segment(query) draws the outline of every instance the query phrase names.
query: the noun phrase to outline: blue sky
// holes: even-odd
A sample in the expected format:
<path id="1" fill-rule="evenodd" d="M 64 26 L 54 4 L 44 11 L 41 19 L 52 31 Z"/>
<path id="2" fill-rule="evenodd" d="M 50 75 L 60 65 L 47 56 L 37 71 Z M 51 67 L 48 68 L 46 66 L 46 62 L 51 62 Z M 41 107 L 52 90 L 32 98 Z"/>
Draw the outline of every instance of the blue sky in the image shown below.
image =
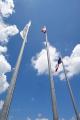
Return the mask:
<path id="1" fill-rule="evenodd" d="M 32 25 L 29 32 L 28 37 L 28 43 L 26 44 L 24 52 L 22 61 L 17 79 L 16 90 L 15 88 L 14 96 L 12 102 L 9 117 L 10 120 L 16 119 L 14 120 L 28 120 L 27 116 L 28 117 L 29 117 L 33 120 L 37 120 L 36 118 L 42 117 L 43 118 L 47 118 L 42 120 L 52 120 L 51 102 L 50 91 L 50 84 L 48 79 L 48 75 L 44 74 L 44 73 L 41 75 L 37 75 L 37 72 L 32 65 L 31 60 L 33 56 L 37 56 L 35 55 L 40 52 L 45 47 L 43 43 L 44 41 L 44 36 L 40 31 L 42 26 L 45 25 L 47 26 L 48 34 L 48 38 L 51 45 L 52 46 L 54 46 L 57 50 L 61 52 L 63 57 L 68 56 L 66 55 L 71 56 L 72 52 L 76 45 L 80 43 L 80 9 L 79 4 L 80 6 L 80 1 L 78 0 L 66 0 L 68 1 L 60 0 L 33 0 L 35 1 L 29 0 L 14 0 L 15 10 L 15 11 L 10 17 L 6 18 L 4 18 L 5 23 L 11 25 L 15 24 L 18 28 L 20 32 L 24 27 L 26 23 L 30 20 L 32 21 Z M 71 118 L 75 116 L 75 115 L 71 101 L 69 94 L 69 92 L 67 88 L 66 83 L 63 79 L 62 82 L 58 77 L 54 76 L 55 85 L 56 91 L 57 103 L 59 118 L 62 120 L 63 117 L 66 120 L 71 120 Z M 12 68 L 14 68 L 19 52 L 20 48 L 22 44 L 22 40 L 19 34 L 16 35 L 11 37 L 10 37 L 7 45 L 8 49 L 7 54 L 8 54 L 7 61 L 11 64 Z M 79 88 L 80 80 L 79 81 L 80 75 L 78 74 L 76 74 L 76 75 L 72 77 L 70 81 L 74 94 L 77 105 L 78 111 L 80 111 L 80 92 Z M 7 73 L 8 81 L 9 83 L 13 72 L 9 72 L 11 73 Z M 0 98 L 4 98 L 5 93 L 0 94 Z"/>

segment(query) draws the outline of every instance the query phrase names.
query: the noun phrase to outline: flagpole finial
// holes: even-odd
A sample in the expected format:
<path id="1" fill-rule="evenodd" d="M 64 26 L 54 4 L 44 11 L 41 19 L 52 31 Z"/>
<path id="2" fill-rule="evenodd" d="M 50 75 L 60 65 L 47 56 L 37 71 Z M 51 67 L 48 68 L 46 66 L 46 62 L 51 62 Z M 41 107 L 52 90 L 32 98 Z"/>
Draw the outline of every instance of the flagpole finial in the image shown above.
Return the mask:
<path id="1" fill-rule="evenodd" d="M 41 28 L 41 32 L 46 33 L 47 33 L 47 31 L 46 26 L 44 26 Z"/>
<path id="2" fill-rule="evenodd" d="M 28 33 L 29 29 L 31 25 L 31 19 L 26 25 L 22 31 L 21 30 L 20 34 L 23 40 L 25 39 Z"/>

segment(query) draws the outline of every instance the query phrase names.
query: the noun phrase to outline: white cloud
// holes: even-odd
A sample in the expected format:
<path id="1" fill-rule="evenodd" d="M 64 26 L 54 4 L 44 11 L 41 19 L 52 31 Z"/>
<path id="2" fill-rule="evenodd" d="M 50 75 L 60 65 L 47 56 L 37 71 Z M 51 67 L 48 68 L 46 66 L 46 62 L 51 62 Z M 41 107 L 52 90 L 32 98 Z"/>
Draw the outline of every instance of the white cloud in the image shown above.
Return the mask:
<path id="1" fill-rule="evenodd" d="M 4 74 L 0 76 L 0 94 L 4 92 L 8 89 L 9 85 L 9 83 L 7 81 L 6 74 L 5 76 Z"/>
<path id="2" fill-rule="evenodd" d="M 9 85 L 9 83 L 7 81 L 7 76 L 4 74 L 11 71 L 11 66 L 7 61 L 3 55 L 1 53 L 0 58 L 0 94 L 4 92 L 8 89 Z"/>
<path id="3" fill-rule="evenodd" d="M 41 114 L 43 113 L 39 113 L 35 119 L 34 120 L 51 120 L 47 117 L 45 117 Z M 68 119 L 69 120 L 75 120 L 75 117 L 73 116 Z M 66 118 L 62 117 L 63 118 L 59 118 L 59 120 L 68 120 Z M 26 120 L 33 120 L 32 118 L 28 116 Z"/>
<path id="4" fill-rule="evenodd" d="M 80 74 L 80 66 L 79 68 L 80 64 L 80 44 L 76 45 L 72 52 L 70 56 L 65 56 L 63 59 L 63 63 L 64 61 L 65 68 L 67 72 L 67 75 L 69 78 L 73 76 L 78 74 L 79 72 Z M 48 69 L 47 58 L 46 50 L 44 49 L 42 49 L 41 52 L 39 52 L 34 58 L 33 56 L 31 61 L 33 66 L 37 71 L 38 75 L 43 74 L 44 74 L 48 73 Z M 53 48 L 50 44 L 49 48 L 50 54 L 51 64 L 52 70 L 54 74 L 55 75 L 59 75 L 60 79 L 62 80 L 64 79 L 64 75 L 62 65 L 60 65 L 57 73 L 54 73 L 56 64 L 57 64 L 57 61 L 59 54 L 56 49 L 54 46 Z"/>
<path id="5" fill-rule="evenodd" d="M 41 112 L 40 115 L 38 113 L 38 117 L 37 117 L 33 120 L 50 120 L 48 118 L 44 117 L 43 118 Z M 72 117 L 67 120 L 75 120 L 75 117 Z M 59 118 L 59 120 L 66 120 L 68 119 L 61 117 L 63 118 Z M 31 117 L 27 117 L 27 119 L 25 120 L 32 120 Z"/>
<path id="6" fill-rule="evenodd" d="M 0 12 L 2 15 L 2 17 L 9 17 L 9 15 L 11 15 L 13 13 L 14 9 L 14 5 L 13 0 L 3 0 L 5 1 L 1 0 L 0 1 Z"/>
<path id="7" fill-rule="evenodd" d="M 3 42 L 8 42 L 9 37 L 17 34 L 19 31 L 16 25 L 9 25 L 4 23 L 3 18 L 4 17 L 8 17 L 13 13 L 14 9 L 14 5 L 13 0 L 3 0 L 5 1 L 1 0 L 0 1 L 0 42 L 5 43 Z"/>
<path id="8" fill-rule="evenodd" d="M 50 120 L 46 117 L 43 117 L 42 113 L 40 113 L 36 116 L 38 117 L 34 119 L 36 120 Z"/>
<path id="9" fill-rule="evenodd" d="M 46 117 L 43 117 L 42 113 L 38 113 L 38 114 L 34 120 L 50 120 Z M 28 116 L 26 120 L 32 120 L 32 118 Z"/>
<path id="10" fill-rule="evenodd" d="M 4 102 L 3 100 L 0 100 L 0 111 L 2 109 Z"/>
<path id="11" fill-rule="evenodd" d="M 8 45 L 3 43 L 7 43 L 9 41 L 9 37 L 12 36 L 16 35 L 19 31 L 16 25 L 9 25 L 5 23 L 3 17 L 9 17 L 14 11 L 14 4 L 13 0 L 0 0 L 0 94 L 4 92 L 8 89 L 9 85 L 8 81 L 7 80 L 7 76 L 5 75 L 6 73 L 11 71 L 11 66 L 6 59 L 4 55 L 6 54 L 3 54 L 7 52 L 7 46 L 1 46 L 4 45 Z"/>
<path id="12" fill-rule="evenodd" d="M 48 118 L 44 117 L 43 117 L 42 113 L 38 113 L 37 118 L 36 116 L 35 120 L 50 120 Z"/>
<path id="13" fill-rule="evenodd" d="M 48 69 L 47 56 L 46 49 L 42 49 L 40 53 L 38 53 L 34 58 L 33 56 L 31 61 L 33 66 L 37 71 L 39 75 L 44 73 L 48 73 Z M 59 54 L 56 49 L 57 48 L 55 48 L 50 45 L 49 48 L 50 53 L 50 57 L 52 65 L 52 68 L 55 68 L 56 62 L 56 60 Z M 54 64 L 53 62 L 54 60 Z"/>
<path id="14" fill-rule="evenodd" d="M 50 120 L 47 118 L 43 117 L 39 117 L 34 120 Z"/>
<path id="15" fill-rule="evenodd" d="M 19 31 L 16 25 L 11 25 L 11 26 L 3 24 L 5 23 L 0 23 L 0 30 L 1 28 L 0 33 L 0 42 L 5 43 L 3 42 L 8 42 L 8 40 L 9 36 L 13 36 L 17 34 Z"/>
<path id="16" fill-rule="evenodd" d="M 7 47 L 0 46 L 0 54 L 8 52 L 7 51 Z"/>
<path id="17" fill-rule="evenodd" d="M 80 66 L 79 68 L 80 62 L 80 44 L 77 44 L 73 50 L 70 56 L 67 56 L 63 58 L 63 60 L 67 73 L 67 75 L 69 78 L 80 73 Z"/>
<path id="18" fill-rule="evenodd" d="M 4 72 L 4 74 L 11 71 L 11 66 L 7 61 L 3 55 L 0 55 L 0 74 L 3 74 Z"/>
<path id="19" fill-rule="evenodd" d="M 75 117 L 73 117 L 69 118 L 68 120 L 75 120 Z M 62 118 L 60 119 L 58 120 L 67 120 L 67 119 L 63 118 Z"/>
<path id="20" fill-rule="evenodd" d="M 48 118 L 37 118 L 34 120 L 48 120 Z"/>

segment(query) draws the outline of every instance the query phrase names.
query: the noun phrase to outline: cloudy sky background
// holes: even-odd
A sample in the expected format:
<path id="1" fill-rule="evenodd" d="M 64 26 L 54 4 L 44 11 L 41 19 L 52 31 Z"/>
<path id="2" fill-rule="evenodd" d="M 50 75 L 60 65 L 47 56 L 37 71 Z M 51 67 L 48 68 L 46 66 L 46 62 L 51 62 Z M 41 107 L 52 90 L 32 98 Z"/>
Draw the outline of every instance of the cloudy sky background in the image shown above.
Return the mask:
<path id="1" fill-rule="evenodd" d="M 56 64 L 57 64 L 57 60 L 60 52 L 62 55 L 63 60 L 67 73 L 68 78 L 69 77 L 70 81 L 74 94 L 77 105 L 78 110 L 80 111 L 80 93 L 79 86 L 80 82 L 79 78 L 80 70 L 79 64 L 80 66 L 80 14 L 80 10 L 79 6 L 80 2 L 79 0 L 66 0 L 68 1 L 59 0 L 55 1 L 51 0 L 34 0 L 36 1 L 28 0 L 22 0 L 24 1 L 16 0 L 0 0 L 0 109 L 2 109 L 7 90 L 9 86 L 10 80 L 14 70 L 15 65 L 19 52 L 22 42 L 20 35 L 18 34 L 24 27 L 26 23 L 30 20 L 32 20 L 32 24 L 28 37 L 28 42 L 26 45 L 24 52 L 23 58 L 19 72 L 18 78 L 17 79 L 17 83 L 10 111 L 9 118 L 11 120 L 15 119 L 16 120 L 52 120 L 51 102 L 50 91 L 50 84 L 48 78 L 48 74 L 47 59 L 45 47 L 45 41 L 44 34 L 41 33 L 40 30 L 43 25 L 47 26 L 48 33 L 49 45 L 50 56 L 53 74 L 54 76 L 56 92 L 58 111 L 60 120 L 74 120 L 75 115 L 74 112 L 70 98 L 63 72 L 62 66 L 61 64 L 57 73 L 54 73 Z"/>

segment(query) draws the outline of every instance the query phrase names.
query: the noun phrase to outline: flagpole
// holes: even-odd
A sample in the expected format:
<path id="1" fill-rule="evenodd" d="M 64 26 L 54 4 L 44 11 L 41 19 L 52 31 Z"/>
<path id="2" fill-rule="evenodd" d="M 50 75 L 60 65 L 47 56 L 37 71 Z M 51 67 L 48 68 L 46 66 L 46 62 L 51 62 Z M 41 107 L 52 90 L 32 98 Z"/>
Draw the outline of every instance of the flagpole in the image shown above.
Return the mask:
<path id="1" fill-rule="evenodd" d="M 27 25 L 29 26 L 27 26 L 28 28 L 26 30 L 25 36 L 22 44 L 18 58 L 15 68 L 13 75 L 11 80 L 10 85 L 7 92 L 6 101 L 5 99 L 4 103 L 1 113 L 0 120 L 8 120 L 8 117 L 11 103 L 14 91 L 16 85 L 16 81 L 19 70 L 19 69 L 21 62 L 24 50 L 26 41 L 27 41 L 27 37 L 30 25 L 31 25 L 31 23 L 30 21 Z"/>
<path id="2" fill-rule="evenodd" d="M 55 89 L 53 77 L 51 69 L 51 65 L 50 58 L 49 49 L 48 42 L 47 31 L 45 32 L 46 42 L 46 46 L 47 56 L 48 66 L 49 74 L 50 86 L 51 94 L 52 108 L 53 116 L 53 120 L 58 120 L 58 114 L 57 109 L 56 98 Z"/>
<path id="3" fill-rule="evenodd" d="M 70 83 L 68 78 L 67 75 L 63 61 L 62 62 L 62 64 L 65 77 L 67 84 L 67 86 L 69 90 L 70 95 L 72 102 L 74 110 L 76 117 L 77 120 L 80 120 L 80 119 L 77 108 L 74 98 L 74 97 Z M 60 58 L 62 59 L 62 57 Z"/>

